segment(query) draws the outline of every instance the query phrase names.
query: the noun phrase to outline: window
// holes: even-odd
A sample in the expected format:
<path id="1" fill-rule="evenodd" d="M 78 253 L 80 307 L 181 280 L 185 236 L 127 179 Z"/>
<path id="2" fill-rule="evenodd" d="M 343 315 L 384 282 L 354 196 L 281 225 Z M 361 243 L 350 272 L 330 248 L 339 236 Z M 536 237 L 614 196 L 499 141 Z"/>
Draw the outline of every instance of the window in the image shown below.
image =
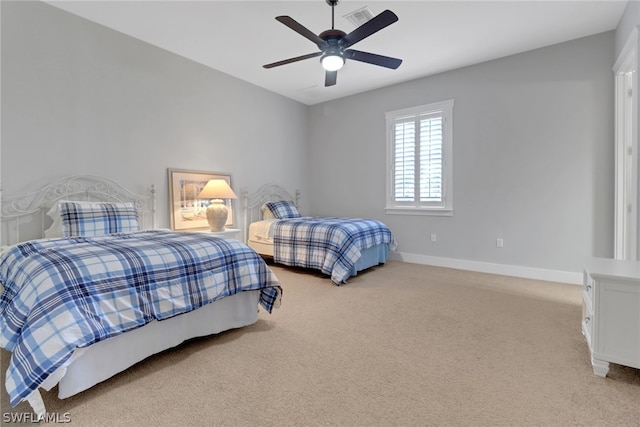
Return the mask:
<path id="1" fill-rule="evenodd" d="M 440 102 L 386 113 L 387 133 L 387 194 L 386 213 L 397 214 L 438 215 L 450 216 L 453 214 L 452 201 L 452 131 L 453 99 Z"/>

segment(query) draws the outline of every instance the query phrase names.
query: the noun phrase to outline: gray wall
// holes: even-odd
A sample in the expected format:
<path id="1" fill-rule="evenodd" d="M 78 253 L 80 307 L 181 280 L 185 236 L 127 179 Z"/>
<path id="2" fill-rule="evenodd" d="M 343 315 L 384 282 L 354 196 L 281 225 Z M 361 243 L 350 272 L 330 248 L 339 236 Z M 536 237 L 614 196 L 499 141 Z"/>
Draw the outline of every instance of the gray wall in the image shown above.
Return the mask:
<path id="1" fill-rule="evenodd" d="M 143 194 L 152 183 L 158 188 L 159 226 L 169 227 L 167 167 L 231 173 L 233 187 L 237 190 L 244 187 L 254 190 L 267 181 L 305 190 L 309 177 L 304 163 L 290 160 L 307 158 L 307 108 L 303 105 L 65 12 L 40 2 L 3 2 L 2 7 L 2 147 L 1 172 L 4 196 L 16 195 L 39 187 L 50 181 L 72 174 L 95 174 L 112 178 L 131 189 Z"/>
<path id="2" fill-rule="evenodd" d="M 267 181 L 302 190 L 303 214 L 365 216 L 384 220 L 396 234 L 402 258 L 422 262 L 445 259 L 499 266 L 514 266 L 579 274 L 584 256 L 611 256 L 613 242 L 613 80 L 611 71 L 615 49 L 614 32 L 602 34 L 310 107 L 287 99 L 39 2 L 1 2 L 2 38 L 2 153 L 0 174 L 5 197 L 15 195 L 70 174 L 89 173 L 111 177 L 141 193 L 153 182 L 158 188 L 161 226 L 169 226 L 166 169 L 170 167 L 232 173 L 234 188 L 256 188 Z M 385 111 L 454 98 L 454 217 L 447 218 L 385 215 Z M 504 238 L 504 249 L 495 248 L 496 237 Z M 436 243 L 429 242 L 431 232 L 439 235 Z"/>
<path id="3" fill-rule="evenodd" d="M 579 272 L 587 256 L 612 256 L 613 216 L 613 81 L 611 69 L 614 56 L 614 32 L 609 32 L 385 88 L 312 107 L 310 119 L 312 193 L 311 210 L 317 214 L 369 216 L 385 221 L 397 237 L 402 256 L 423 256 L 427 261 L 434 257 L 519 266 L 556 271 Z M 401 216 L 385 214 L 385 112 L 438 101 L 454 98 L 454 217 Z M 496 237 L 504 238 L 504 249 L 496 248 Z M 430 233 L 437 233 L 438 242 L 431 243 Z"/>
<path id="4" fill-rule="evenodd" d="M 627 5 L 616 30 L 615 43 L 615 58 L 620 54 L 632 31 L 636 26 L 640 25 L 640 1 L 635 0 L 627 2 Z"/>

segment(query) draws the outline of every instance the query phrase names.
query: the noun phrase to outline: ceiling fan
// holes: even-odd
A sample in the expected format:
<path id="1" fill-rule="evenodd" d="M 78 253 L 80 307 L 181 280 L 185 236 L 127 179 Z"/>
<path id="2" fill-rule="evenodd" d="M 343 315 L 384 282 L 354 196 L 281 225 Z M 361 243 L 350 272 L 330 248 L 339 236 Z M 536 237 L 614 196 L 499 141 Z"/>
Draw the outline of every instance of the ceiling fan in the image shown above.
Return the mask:
<path id="1" fill-rule="evenodd" d="M 401 59 L 394 58 L 348 48 L 360 41 L 397 21 L 398 17 L 390 10 L 386 10 L 360 26 L 348 34 L 340 30 L 334 28 L 334 9 L 340 0 L 325 0 L 332 9 L 332 25 L 330 30 L 323 31 L 318 36 L 289 16 L 279 16 L 274 18 L 311 41 L 317 45 L 320 51 L 264 65 L 267 69 L 295 62 L 320 56 L 322 65 L 325 70 L 325 86 L 332 86 L 336 84 L 337 78 L 337 72 L 344 64 L 347 59 L 359 61 L 392 69 L 397 69 L 402 63 Z"/>

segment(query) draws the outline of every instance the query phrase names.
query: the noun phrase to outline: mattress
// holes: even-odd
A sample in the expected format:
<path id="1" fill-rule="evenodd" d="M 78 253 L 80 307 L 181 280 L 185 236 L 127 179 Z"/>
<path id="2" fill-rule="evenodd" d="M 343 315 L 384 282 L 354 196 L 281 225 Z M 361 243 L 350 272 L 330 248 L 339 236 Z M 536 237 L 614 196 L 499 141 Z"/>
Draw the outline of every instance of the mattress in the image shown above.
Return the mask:
<path id="1" fill-rule="evenodd" d="M 274 253 L 273 245 L 273 241 L 270 234 L 271 226 L 275 220 L 269 219 L 267 220 L 263 220 L 251 223 L 249 227 L 249 231 L 247 245 L 253 249 L 259 254 L 272 257 Z"/>

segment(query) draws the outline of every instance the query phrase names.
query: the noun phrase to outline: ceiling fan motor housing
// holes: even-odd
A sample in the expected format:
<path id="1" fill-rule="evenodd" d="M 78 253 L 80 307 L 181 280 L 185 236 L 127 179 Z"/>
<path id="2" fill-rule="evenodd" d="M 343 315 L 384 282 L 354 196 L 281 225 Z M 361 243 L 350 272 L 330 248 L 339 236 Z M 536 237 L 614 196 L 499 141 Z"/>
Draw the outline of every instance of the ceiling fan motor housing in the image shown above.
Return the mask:
<path id="1" fill-rule="evenodd" d="M 342 52 L 343 46 L 341 42 L 343 37 L 346 36 L 346 33 L 340 30 L 335 29 L 331 29 L 323 32 L 319 34 L 319 37 L 324 40 L 328 44 L 327 49 L 331 49 L 334 48 Z"/>
<path id="2" fill-rule="evenodd" d="M 330 41 L 328 40 L 339 40 L 343 37 L 346 36 L 346 33 L 340 30 L 336 29 L 332 29 L 324 31 L 318 35 L 320 36 L 319 37 L 328 42 Z"/>

